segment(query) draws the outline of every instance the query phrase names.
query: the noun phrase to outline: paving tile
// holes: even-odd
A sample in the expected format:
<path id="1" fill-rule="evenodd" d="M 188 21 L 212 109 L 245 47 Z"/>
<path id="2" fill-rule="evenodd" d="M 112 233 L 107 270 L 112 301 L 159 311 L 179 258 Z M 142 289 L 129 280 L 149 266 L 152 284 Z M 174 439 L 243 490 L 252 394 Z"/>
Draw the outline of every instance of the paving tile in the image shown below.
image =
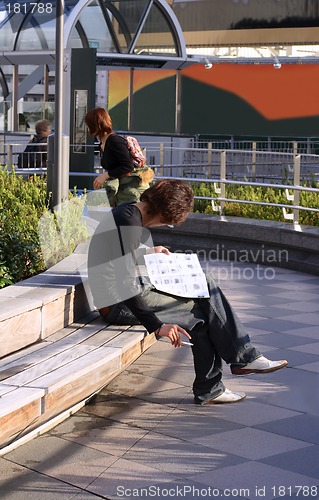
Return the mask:
<path id="1" fill-rule="evenodd" d="M 238 295 L 232 297 L 231 301 L 235 306 L 238 302 L 239 305 L 242 304 L 245 306 L 251 306 L 260 307 L 262 306 L 267 307 L 271 307 L 277 305 L 284 308 L 288 301 L 287 298 L 274 297 L 271 295 L 266 295 L 262 297 L 258 296 L 250 295 L 246 297 L 244 301 L 243 294 L 239 293 Z"/>
<path id="2" fill-rule="evenodd" d="M 188 478 L 207 486 L 211 486 L 212 490 L 218 489 L 228 494 L 230 489 L 234 495 L 230 498 L 244 497 L 256 500 L 263 497 L 267 500 L 271 500 L 277 496 L 279 486 L 291 487 L 293 485 L 305 485 L 312 486 L 317 483 L 316 478 L 312 478 L 307 475 L 286 471 L 277 467 L 253 461 L 248 461 L 241 464 L 235 465 L 193 476 Z"/>
<path id="3" fill-rule="evenodd" d="M 281 306 L 276 308 L 274 305 L 266 307 L 259 304 L 255 304 L 254 308 L 250 303 L 246 308 L 242 306 L 237 306 L 236 303 L 234 307 L 240 318 L 242 318 L 242 311 L 245 311 L 245 313 L 249 313 L 253 315 L 259 319 L 267 318 L 271 318 L 273 319 L 277 317 L 281 318 L 282 316 L 286 316 L 290 314 L 290 310 L 285 308 L 285 306 Z"/>
<path id="4" fill-rule="evenodd" d="M 312 354 L 319 356 L 319 342 L 310 343 L 306 343 L 305 341 L 305 345 L 301 345 L 297 347 L 291 347 L 292 350 L 297 350 L 298 352 L 302 352 Z M 319 333 L 318 331 L 318 335 L 319 337 Z"/>
<path id="5" fill-rule="evenodd" d="M 311 344 L 312 340 L 304 337 L 292 336 L 287 333 L 279 333 L 275 330 L 270 332 L 263 335 L 258 335 L 258 343 L 269 345 L 273 347 L 282 348 L 288 348 L 303 345 L 308 343 Z"/>
<path id="6" fill-rule="evenodd" d="M 99 416 L 106 417 L 114 421 L 149 430 L 157 426 L 158 422 L 162 421 L 166 416 L 172 412 L 172 408 L 165 405 L 155 404 L 135 398 L 130 400 L 123 400 L 117 399 L 117 395 L 112 395 L 112 397 L 106 397 L 104 400 L 98 399 L 96 403 L 85 407 L 83 410 L 84 413 Z"/>
<path id="7" fill-rule="evenodd" d="M 278 289 L 276 293 L 273 289 L 274 296 L 275 296 L 279 298 L 284 298 L 290 300 L 296 300 L 297 296 L 299 301 L 314 301 L 318 300 L 318 295 L 317 293 L 305 292 L 301 292 L 294 290 L 291 291 L 291 287 L 289 287 L 289 291 L 286 287 L 285 291 L 278 293 Z"/>
<path id="8" fill-rule="evenodd" d="M 294 335 L 302 337 L 309 338 L 318 339 L 318 326 L 312 327 L 306 326 L 308 327 L 299 328 L 295 328 L 291 330 L 288 331 L 289 335 Z"/>
<path id="9" fill-rule="evenodd" d="M 182 387 L 182 388 L 164 391 L 160 391 L 150 394 L 138 396 L 141 400 L 169 406 L 176 407 L 182 405 L 185 400 L 188 407 L 191 405 L 193 406 L 193 395 L 192 391 L 190 387 Z"/>
<path id="10" fill-rule="evenodd" d="M 254 374 L 246 376 L 233 376 L 230 374 L 225 373 L 223 378 L 226 386 L 233 391 L 245 392 L 247 395 L 246 399 L 239 404 L 244 406 L 248 401 L 252 400 L 256 402 L 260 402 L 269 404 L 271 396 L 274 394 L 278 395 L 279 400 L 289 389 L 286 384 L 278 382 L 278 376 L 279 372 L 273 372 L 275 373 L 263 374 Z M 281 407 L 281 405 L 275 405 L 276 406 Z M 288 368 L 284 369 L 288 371 Z"/>
<path id="11" fill-rule="evenodd" d="M 305 312 L 304 313 L 300 312 L 297 314 L 291 314 L 288 316 L 284 316 L 280 319 L 283 321 L 287 320 L 290 321 L 294 321 L 297 323 L 302 323 L 305 325 L 318 326 L 319 322 L 319 314 L 317 313 Z M 318 294 L 317 300 L 319 300 L 319 296 Z"/>
<path id="12" fill-rule="evenodd" d="M 0 459 L 1 479 L 1 500 L 89 500 L 97 497 L 82 491 L 80 489 L 51 477 L 41 474 L 41 475 L 36 472 L 5 459 Z"/>
<path id="13" fill-rule="evenodd" d="M 235 310 L 239 317 L 241 321 L 245 326 L 249 326 L 250 324 L 254 323 L 254 324 L 265 319 L 270 319 L 266 316 L 260 315 L 255 314 L 257 315 L 249 314 L 249 313 L 238 310 L 238 312 L 235 308 Z"/>
<path id="14" fill-rule="evenodd" d="M 277 422 L 283 419 L 285 420 L 290 417 L 298 416 L 301 413 L 270 405 L 269 404 L 256 402 L 251 399 L 246 399 L 246 400 L 237 405 L 216 405 L 212 408 L 217 411 L 214 412 L 216 417 L 237 423 L 246 426 L 258 426 L 258 424 L 269 422 Z M 203 407 L 197 410 L 197 412 L 201 410 L 202 413 L 207 415 L 207 407 Z M 178 408 L 183 410 L 184 406 L 181 403 Z"/>
<path id="15" fill-rule="evenodd" d="M 280 420 L 276 420 L 258 424 L 257 423 L 256 428 L 271 432 L 276 434 L 285 436 L 311 443 L 319 445 L 318 420 L 317 416 L 308 415 L 297 413 L 293 417 Z"/>
<path id="16" fill-rule="evenodd" d="M 294 288 L 303 285 L 307 287 L 317 286 L 318 281 L 318 277 L 314 275 L 307 274 L 291 271 L 287 273 L 280 273 L 277 267 L 276 270 L 276 276 L 280 276 L 281 283 L 282 282 L 292 282 L 288 285 L 290 285 Z"/>
<path id="17" fill-rule="evenodd" d="M 177 475 L 162 472 L 157 469 L 128 460 L 122 459 L 118 459 L 114 464 L 92 481 L 86 490 L 92 493 L 103 496 L 101 498 L 132 498 L 137 497 L 137 490 L 143 488 L 144 493 L 149 487 L 156 488 L 156 484 L 168 484 L 177 479 Z M 126 492 L 125 496 L 122 495 Z"/>
<path id="18" fill-rule="evenodd" d="M 278 353 L 279 349 L 276 347 L 271 347 L 273 346 L 263 344 L 258 342 L 258 335 L 252 342 L 255 348 L 259 350 L 262 354 L 271 359 L 275 358 L 278 359 L 285 359 Z"/>
<path id="19" fill-rule="evenodd" d="M 279 454 L 279 455 L 266 458 L 261 460 L 264 463 L 287 470 L 291 472 L 303 474 L 317 479 L 313 484 L 319 484 L 319 469 L 318 465 L 319 461 L 319 446 L 313 445 L 302 449 Z"/>
<path id="20" fill-rule="evenodd" d="M 191 387 L 195 377 L 195 374 L 192 360 L 188 365 L 166 366 L 167 367 L 149 371 L 147 371 L 147 375 L 156 379 L 161 380 L 168 381 L 177 385 Z"/>
<path id="21" fill-rule="evenodd" d="M 215 407 L 209 407 L 206 414 L 194 411 L 191 412 L 183 411 L 177 409 L 172 412 L 164 419 L 157 423 L 155 430 L 158 433 L 188 441 L 194 441 L 194 439 L 213 434 L 216 434 L 241 428 L 242 426 L 239 424 L 218 418 L 218 411 L 213 408 Z"/>
<path id="22" fill-rule="evenodd" d="M 125 370 L 129 372 L 144 374 L 149 374 L 148 372 L 152 371 L 155 369 L 167 369 L 167 360 L 154 355 L 146 356 L 141 356 Z M 177 362 L 172 359 L 170 362 L 170 367 L 177 367 L 185 365 L 189 365 L 191 358 L 185 360 L 185 363 Z"/>
<path id="23" fill-rule="evenodd" d="M 252 428 L 245 428 L 216 434 L 207 435 L 204 437 L 196 437 L 192 438 L 193 442 L 214 448 L 215 450 L 219 450 L 237 455 L 248 459 L 255 460 L 281 453 L 288 450 L 293 450 L 303 448 L 311 445 L 303 441 L 301 441 Z"/>
<path id="24" fill-rule="evenodd" d="M 123 424 L 111 420 L 82 413 L 74 415 L 73 419 L 68 419 L 50 432 L 50 435 L 62 438 L 84 446 L 110 454 L 117 457 L 124 455 L 133 445 L 144 437 L 147 431 Z"/>
<path id="25" fill-rule="evenodd" d="M 48 435 L 43 435 L 27 443 L 23 446 L 6 455 L 6 459 L 18 464 L 29 468 L 33 470 L 80 488 L 85 488 L 92 482 L 92 478 L 99 476 L 107 468 L 115 462 L 116 458 L 111 455 L 56 437 Z"/>
<path id="26" fill-rule="evenodd" d="M 319 303 L 310 301 L 312 302 L 306 301 L 302 302 L 296 301 L 292 301 L 294 302 L 289 302 L 285 304 L 284 309 L 295 311 L 293 312 L 299 311 L 304 313 L 308 312 L 312 313 L 318 311 L 319 311 Z M 274 304 L 274 308 L 282 309 L 283 305 Z"/>
<path id="27" fill-rule="evenodd" d="M 267 398 L 269 404 L 294 410 L 313 415 L 319 416 L 319 410 L 318 397 L 316 397 L 316 389 L 319 385 L 319 374 L 304 370 L 292 368 L 287 368 L 276 372 L 272 375 L 276 375 L 276 379 L 282 389 L 279 393 L 278 391 L 269 392 Z M 256 394 L 257 401 L 259 398 L 258 394 Z"/>
<path id="28" fill-rule="evenodd" d="M 134 408 L 141 403 L 139 403 L 139 399 L 130 397 L 125 395 L 118 394 L 112 393 L 108 390 L 108 385 L 106 388 L 102 389 L 101 392 L 96 395 L 82 408 L 81 413 L 93 415 L 105 418 L 108 418 L 112 416 L 127 410 L 131 408 Z"/>
<path id="29" fill-rule="evenodd" d="M 244 460 L 231 454 L 226 453 L 207 447 L 177 439 L 174 439 L 172 442 L 161 447 L 156 447 L 144 449 L 140 445 L 136 450 L 134 446 L 131 450 L 126 453 L 125 458 L 129 460 L 153 467 L 156 469 L 181 476 L 186 476 L 195 474 L 200 472 L 209 471 L 243 462 Z"/>
<path id="30" fill-rule="evenodd" d="M 128 372 L 124 371 L 109 383 L 108 388 L 110 391 L 129 396 L 137 396 L 141 394 L 145 394 L 152 393 L 158 390 L 165 390 L 177 388 L 181 387 L 181 385 L 175 383 L 154 378 L 147 375 Z"/>
<path id="31" fill-rule="evenodd" d="M 300 365 L 295 368 L 299 369 L 314 372 L 319 374 L 319 361 L 317 361 L 317 362 L 305 364 L 304 365 Z"/>
<path id="32" fill-rule="evenodd" d="M 264 318 L 256 321 L 250 322 L 249 327 L 254 328 L 262 329 L 279 333 L 285 332 L 289 332 L 290 329 L 304 328 L 309 325 L 299 322 L 290 321 L 289 319 L 283 321 L 280 317 L 278 318 Z"/>

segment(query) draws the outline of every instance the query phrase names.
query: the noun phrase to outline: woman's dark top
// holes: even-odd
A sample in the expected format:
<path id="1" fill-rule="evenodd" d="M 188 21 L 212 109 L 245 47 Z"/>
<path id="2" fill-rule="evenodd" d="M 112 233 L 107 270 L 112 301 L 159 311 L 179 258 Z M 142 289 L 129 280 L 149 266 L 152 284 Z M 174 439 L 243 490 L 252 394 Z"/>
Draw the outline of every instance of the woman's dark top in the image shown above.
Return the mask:
<path id="1" fill-rule="evenodd" d="M 140 210 L 133 204 L 122 204 L 108 212 L 96 229 L 90 243 L 88 255 L 88 278 L 95 305 L 98 309 L 118 303 L 124 303 L 147 330 L 151 333 L 158 329 L 162 324 L 153 311 L 145 302 L 141 295 L 142 289 L 140 281 L 136 275 L 137 260 L 140 255 L 141 249 L 139 249 L 141 243 L 150 243 L 150 232 L 142 224 L 142 218 Z"/>
<path id="2" fill-rule="evenodd" d="M 131 172 L 134 168 L 133 162 L 127 147 L 127 144 L 125 139 L 116 133 L 112 133 L 107 139 L 105 144 L 104 149 L 101 160 L 101 164 L 104 169 L 107 170 L 111 178 L 118 178 Z"/>

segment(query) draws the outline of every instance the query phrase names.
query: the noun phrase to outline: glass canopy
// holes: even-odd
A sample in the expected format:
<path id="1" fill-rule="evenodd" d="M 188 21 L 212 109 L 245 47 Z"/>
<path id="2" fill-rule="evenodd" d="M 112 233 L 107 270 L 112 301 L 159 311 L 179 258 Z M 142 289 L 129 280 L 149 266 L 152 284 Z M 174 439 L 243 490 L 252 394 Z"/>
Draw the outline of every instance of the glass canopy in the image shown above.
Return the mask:
<path id="1" fill-rule="evenodd" d="M 154 55 L 182 56 L 181 40 L 178 40 L 182 33 L 169 12 L 169 4 L 164 0 L 130 0 L 120 1 L 99 0 L 83 1 L 65 0 L 65 25 L 72 25 L 67 35 L 66 48 L 95 47 L 100 51 L 114 53 L 140 54 L 142 51 Z M 0 46 L 2 51 L 20 51 L 55 50 L 55 22 L 56 0 L 41 2 L 21 2 L 13 0 L 0 3 Z"/>

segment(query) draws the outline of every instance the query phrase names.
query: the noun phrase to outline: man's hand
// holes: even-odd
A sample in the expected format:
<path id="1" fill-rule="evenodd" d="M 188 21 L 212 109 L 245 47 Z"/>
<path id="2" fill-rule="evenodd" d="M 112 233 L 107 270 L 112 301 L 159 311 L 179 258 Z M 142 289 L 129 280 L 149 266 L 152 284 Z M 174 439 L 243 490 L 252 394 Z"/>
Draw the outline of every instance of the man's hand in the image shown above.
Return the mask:
<path id="1" fill-rule="evenodd" d="M 104 182 L 108 179 L 109 179 L 109 175 L 108 172 L 105 172 L 96 177 L 93 183 L 93 186 L 95 190 L 101 189 L 103 186 Z"/>
<path id="2" fill-rule="evenodd" d="M 187 337 L 188 340 L 192 339 L 191 338 L 187 331 L 183 329 L 183 328 L 176 324 L 163 324 L 158 332 L 159 336 L 168 337 L 174 347 L 180 347 L 182 346 L 182 342 L 180 334 L 182 334 Z"/>
<path id="3" fill-rule="evenodd" d="M 156 253 L 163 253 L 168 255 L 169 253 L 170 255 L 170 252 L 168 248 L 161 246 L 156 246 L 153 248 L 153 252 Z"/>

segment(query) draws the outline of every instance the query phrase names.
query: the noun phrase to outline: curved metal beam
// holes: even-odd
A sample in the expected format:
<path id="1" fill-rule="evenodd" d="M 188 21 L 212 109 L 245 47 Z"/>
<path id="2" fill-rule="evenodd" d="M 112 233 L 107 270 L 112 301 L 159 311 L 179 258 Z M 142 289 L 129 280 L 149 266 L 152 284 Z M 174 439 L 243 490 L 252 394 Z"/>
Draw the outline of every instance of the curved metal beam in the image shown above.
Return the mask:
<path id="1" fill-rule="evenodd" d="M 177 57 L 186 60 L 187 58 L 186 46 L 182 30 L 178 20 L 174 12 L 165 0 L 153 0 L 153 4 L 157 6 L 165 18 L 171 30 L 174 40 L 177 52 Z M 70 14 L 67 18 L 64 25 L 64 47 L 67 48 L 68 43 L 71 32 L 77 21 L 81 13 L 86 6 L 90 4 L 91 0 L 80 0 L 74 7 Z M 126 20 L 118 18 L 119 12 L 116 16 L 121 25 Z M 128 48 L 131 41 L 126 37 Z M 112 13 L 115 17 L 115 13 L 113 10 Z M 122 33 L 126 33 L 125 28 Z M 135 58 L 139 58 L 137 54 Z"/>
<path id="2" fill-rule="evenodd" d="M 6 78 L 3 72 L 1 66 L 0 69 L 0 82 L 2 90 L 2 94 L 5 102 L 9 94 L 9 89 Z"/>
<path id="3" fill-rule="evenodd" d="M 177 56 L 183 59 L 187 59 L 187 54 L 185 41 L 182 29 L 178 20 L 174 12 L 165 0 L 154 0 L 154 2 L 159 8 L 170 25 L 177 49 Z"/>

